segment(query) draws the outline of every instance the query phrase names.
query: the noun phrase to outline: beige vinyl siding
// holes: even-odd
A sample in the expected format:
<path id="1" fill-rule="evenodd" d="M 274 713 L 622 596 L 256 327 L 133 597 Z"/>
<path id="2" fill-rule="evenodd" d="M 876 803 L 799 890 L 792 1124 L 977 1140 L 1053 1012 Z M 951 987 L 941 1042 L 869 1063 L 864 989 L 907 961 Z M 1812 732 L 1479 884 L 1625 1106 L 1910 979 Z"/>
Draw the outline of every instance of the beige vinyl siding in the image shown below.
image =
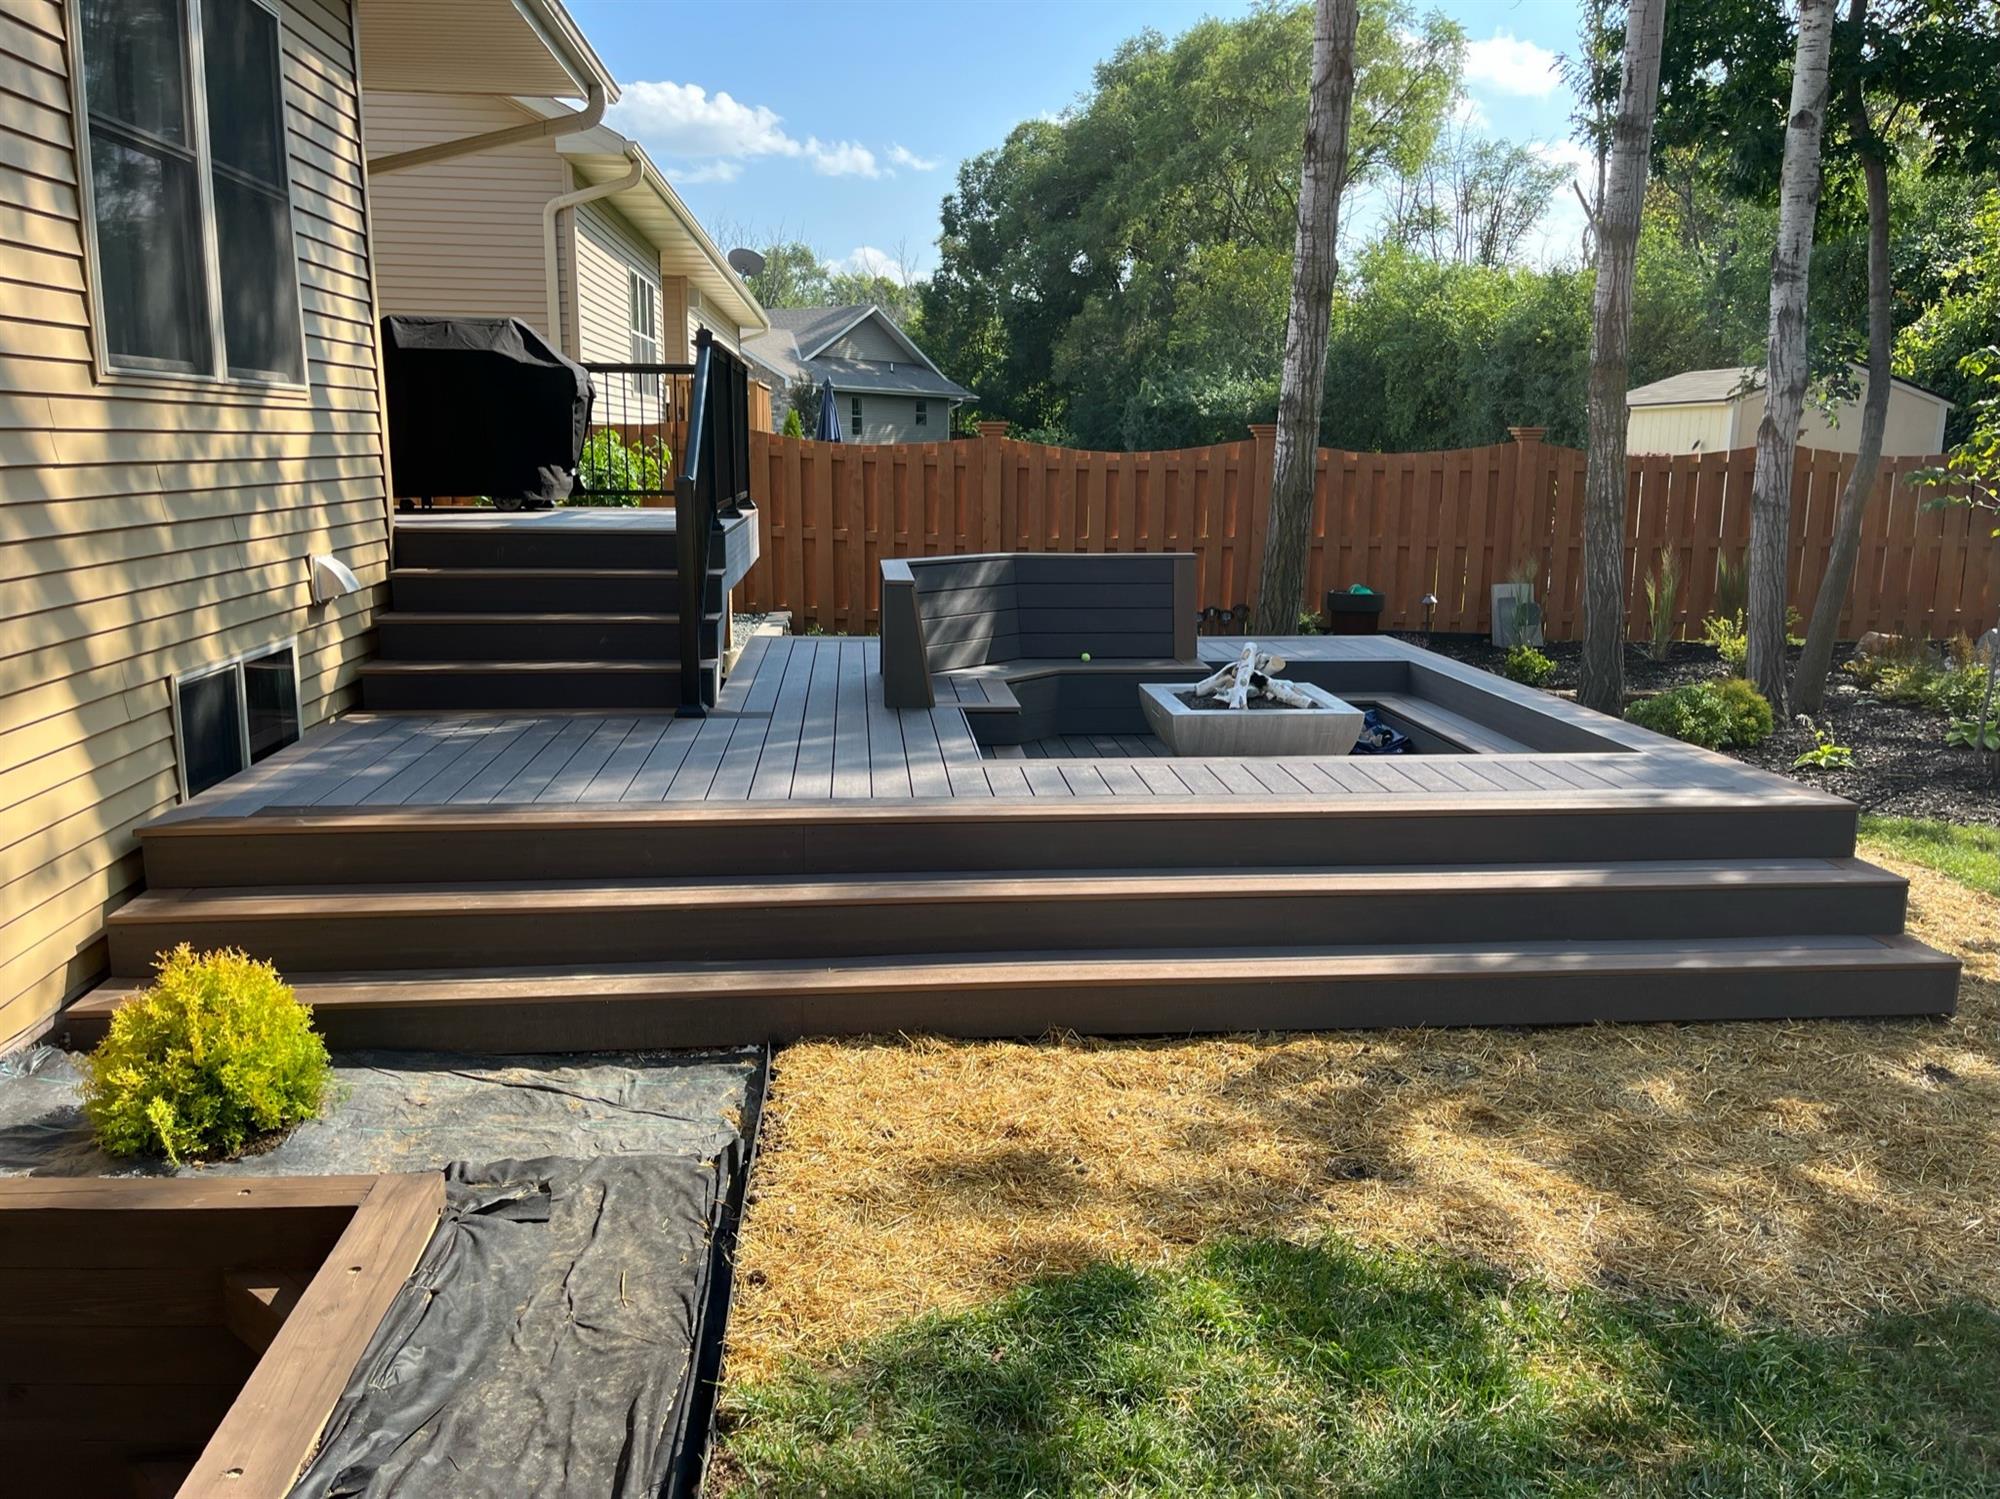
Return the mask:
<path id="1" fill-rule="evenodd" d="M 1732 444 L 1730 402 L 1632 407 L 1629 415 L 1627 445 L 1628 453 L 1676 453 L 1728 451 Z"/>
<path id="2" fill-rule="evenodd" d="M 348 704 L 386 570 L 387 528 L 359 117 L 346 0 L 285 0 L 282 63 L 309 384 L 304 391 L 182 381 L 100 381 L 94 376 L 63 10 L 45 0 L 0 0 L 0 445 L 0 809 L 0 1044 L 36 1029 L 101 971 L 103 917 L 132 894 L 141 874 L 133 828 L 175 803 L 178 783 L 170 701 L 174 674 L 296 636 L 304 723 L 312 725 Z M 317 609 L 308 602 L 305 556 L 332 551 L 361 577 L 363 593 Z"/>
<path id="3" fill-rule="evenodd" d="M 544 204 L 569 189 L 568 173 L 549 140 L 535 140 L 391 173 L 374 179 L 372 195 L 378 288 L 384 314 L 517 317 L 557 342 L 547 324 L 547 289 L 542 231 Z M 365 99 L 368 155 L 376 157 L 517 125 L 536 117 L 502 97 L 370 92 Z M 565 288 L 561 311 L 566 326 L 572 316 Z"/>
<path id="4" fill-rule="evenodd" d="M 859 360 L 872 360 L 905 364 L 917 363 L 906 348 L 871 317 L 831 342 L 825 349 L 818 352 L 837 357 Z"/>
<path id="5" fill-rule="evenodd" d="M 628 275 L 635 270 L 659 293 L 661 280 L 658 253 L 613 209 L 603 202 L 587 202 L 575 208 L 580 321 L 580 361 L 621 363 L 631 361 Z"/>

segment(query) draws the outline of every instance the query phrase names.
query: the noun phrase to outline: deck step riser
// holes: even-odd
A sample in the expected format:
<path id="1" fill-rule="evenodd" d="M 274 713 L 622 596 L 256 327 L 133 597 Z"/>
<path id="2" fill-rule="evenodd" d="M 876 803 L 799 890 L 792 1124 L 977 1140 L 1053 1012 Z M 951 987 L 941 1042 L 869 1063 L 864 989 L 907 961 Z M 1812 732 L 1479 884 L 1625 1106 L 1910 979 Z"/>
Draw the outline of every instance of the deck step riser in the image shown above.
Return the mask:
<path id="1" fill-rule="evenodd" d="M 1257 868 L 1355 866 L 1598 863 L 1643 856 L 1655 860 L 1842 858 L 1854 853 L 1856 810 L 1847 804 L 1774 805 L 1757 809 L 1541 810 L 1528 816 L 1464 804 L 1445 810 L 1276 809 L 1246 798 L 1241 812 L 1093 818 L 1067 803 L 1066 816 L 989 818 L 961 815 L 930 822 L 729 820 L 708 803 L 714 821 L 620 822 L 607 807 L 578 822 L 529 815 L 513 825 L 484 808 L 445 828 L 324 818 L 302 821 L 268 814 L 215 831 L 173 823 L 141 833 L 151 888 L 580 879 L 696 879 L 707 876 L 882 874 L 948 870 L 967 873 L 1035 870 Z"/>
<path id="2" fill-rule="evenodd" d="M 384 711 L 606 711 L 628 710 L 671 711 L 679 702 L 678 672 L 668 669 L 646 672 L 526 672 L 488 671 L 442 672 L 403 675 L 370 673 L 365 666 L 361 676 L 363 708 Z"/>
<path id="3" fill-rule="evenodd" d="M 682 597 L 677 576 L 644 578 L 552 572 L 544 576 L 521 574 L 495 577 L 473 572 L 391 572 L 390 581 L 393 608 L 406 612 L 491 613 L 550 612 L 679 613 Z M 721 574 L 711 572 L 706 607 L 711 614 L 722 608 Z"/>
<path id="4" fill-rule="evenodd" d="M 380 659 L 410 661 L 672 660 L 679 654 L 680 626 L 672 621 L 627 622 L 586 620 L 479 622 L 403 618 L 378 621 L 378 655 Z M 720 622 L 710 619 L 703 627 L 703 653 L 709 658 L 715 656 Z"/>
<path id="5" fill-rule="evenodd" d="M 1674 889 L 1458 892 L 1449 889 L 1248 898 L 1206 895 L 1196 874 L 1184 894 L 1101 899 L 998 897 L 906 905 L 816 902 L 772 908 L 750 894 L 728 908 L 688 910 L 670 905 L 573 909 L 557 891 L 535 912 L 352 913 L 330 894 L 324 905 L 292 916 L 177 918 L 171 901 L 113 918 L 109 931 L 112 972 L 143 976 L 157 954 L 184 940 L 199 949 L 236 946 L 289 972 L 439 968 L 463 963 L 470 953 L 490 965 L 594 964 L 612 962 L 824 960 L 990 951 L 999 932 L 1012 946 L 1036 952 L 1173 948 L 1197 934 L 1220 949 L 1253 951 L 1303 942 L 1359 946 L 1418 944 L 1440 940 L 1505 943 L 1521 941 L 1735 938 L 1899 933 L 1904 915 L 1903 883 L 1770 886 L 1690 882 Z"/>
<path id="6" fill-rule="evenodd" d="M 893 988 L 823 995 L 745 985 L 725 993 L 684 994 L 665 984 L 655 993 L 571 994 L 556 1002 L 456 1001 L 322 1005 L 314 1015 L 333 1048 L 460 1049 L 472 1035 L 482 1051 L 513 1052 L 697 1047 L 790 1041 L 806 1036 L 912 1033 L 965 1037 L 1038 1036 L 1057 1029 L 1102 1036 L 1504 1024 L 1549 1025 L 1620 1021 L 1701 1021 L 1941 1015 L 1955 1010 L 1957 974 L 1953 965 L 1881 965 L 1821 972 L 1809 966 L 1606 973 L 1586 965 L 1555 973 L 1401 976 L 1391 971 L 1346 976 L 1235 980 L 1225 962 L 1199 980 L 1102 985 L 1084 976 L 1066 985 Z M 89 1046 L 102 1036 L 107 1017 L 101 1010 L 71 1013 L 68 1040 Z"/>
<path id="7" fill-rule="evenodd" d="M 618 530 L 603 533 L 530 528 L 518 531 L 465 528 L 461 530 L 438 528 L 399 528 L 395 543 L 395 560 L 398 567 L 673 569 L 678 565 L 677 538 L 669 531 Z M 720 545 L 711 541 L 712 557 L 720 559 Z"/>

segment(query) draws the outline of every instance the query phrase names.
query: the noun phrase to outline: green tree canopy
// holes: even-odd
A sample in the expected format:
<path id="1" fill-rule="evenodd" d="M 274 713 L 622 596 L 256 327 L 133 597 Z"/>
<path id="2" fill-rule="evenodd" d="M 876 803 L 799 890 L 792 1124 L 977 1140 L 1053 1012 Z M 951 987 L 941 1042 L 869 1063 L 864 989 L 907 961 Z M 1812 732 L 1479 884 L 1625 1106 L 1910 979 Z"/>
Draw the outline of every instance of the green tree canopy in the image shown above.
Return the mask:
<path id="1" fill-rule="evenodd" d="M 1121 446 L 1159 425 L 1152 404 L 1163 398 L 1199 411 L 1217 391 L 1276 376 L 1292 245 L 1311 33 L 1309 7 L 1268 3 L 1236 21 L 1205 20 L 1171 41 L 1150 30 L 1130 39 L 1097 69 L 1092 91 L 1064 119 L 1025 121 L 1000 147 L 967 161 L 943 207 L 940 264 L 923 297 L 923 319 L 935 355 L 981 396 L 981 407 L 1029 429 L 1062 428 L 1087 446 Z M 1378 0 L 1364 7 L 1357 46 L 1357 84 L 1346 172 L 1349 185 L 1417 167 L 1428 155 L 1458 90 L 1463 34 L 1438 13 L 1420 19 L 1402 0 Z M 1232 322 L 1205 321 L 1225 308 Z"/>

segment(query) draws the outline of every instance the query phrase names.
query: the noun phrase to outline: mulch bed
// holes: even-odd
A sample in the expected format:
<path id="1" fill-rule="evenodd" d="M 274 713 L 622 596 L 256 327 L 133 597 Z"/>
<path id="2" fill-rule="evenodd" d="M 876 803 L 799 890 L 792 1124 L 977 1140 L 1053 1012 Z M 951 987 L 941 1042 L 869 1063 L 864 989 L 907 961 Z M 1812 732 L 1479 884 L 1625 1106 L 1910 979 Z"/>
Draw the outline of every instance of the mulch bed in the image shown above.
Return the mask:
<path id="1" fill-rule="evenodd" d="M 1886 815 L 1932 818 L 1959 823 L 2000 824 L 2000 783 L 1974 753 L 1945 746 L 1946 719 L 1942 715 L 1879 700 L 1838 669 L 1851 652 L 1839 649 L 1820 722 L 1855 753 L 1857 764 L 1849 770 L 1792 769 L 1794 758 L 1814 745 L 1813 731 L 1792 721 L 1781 721 L 1772 737 L 1757 748 L 1726 751 L 1738 759 L 1854 801 L 1866 811 Z M 1628 694 L 1648 694 L 1719 675 L 1725 670 L 1715 649 L 1704 644 L 1676 643 L 1666 662 L 1653 662 L 1642 649 L 1627 648 L 1626 677 Z M 1469 665 L 1498 673 L 1506 655 L 1482 636 L 1402 637 Z M 1542 648 L 1557 666 L 1547 690 L 1573 693 L 1580 671 L 1581 643 L 1557 641 Z"/>

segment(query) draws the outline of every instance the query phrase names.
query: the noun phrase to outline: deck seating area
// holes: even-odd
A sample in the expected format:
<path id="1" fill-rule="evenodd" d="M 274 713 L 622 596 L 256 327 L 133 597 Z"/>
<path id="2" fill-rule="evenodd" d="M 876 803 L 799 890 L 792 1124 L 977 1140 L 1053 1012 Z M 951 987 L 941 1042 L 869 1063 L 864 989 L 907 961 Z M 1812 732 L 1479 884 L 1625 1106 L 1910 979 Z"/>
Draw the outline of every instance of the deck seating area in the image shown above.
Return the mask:
<path id="1" fill-rule="evenodd" d="M 1941 1013 L 1954 1007 L 1958 964 L 1904 935 L 1905 881 L 1856 858 L 1853 804 L 1498 679 L 1387 636 L 1276 639 L 1290 676 L 1396 716 L 1429 752 L 1387 757 L 1193 759 L 1162 754 L 1135 710 L 1136 679 L 1189 680 L 1239 651 L 1234 637 L 1196 638 L 1183 558 L 917 559 L 889 565 L 886 638 L 764 637 L 751 642 L 705 718 L 648 709 L 444 708 L 350 714 L 140 830 L 148 889 L 109 919 L 111 979 L 66 1014 L 71 1040 L 90 1042 L 167 946 L 233 944 L 279 964 L 336 1045 L 531 1050 L 723 1045 L 875 1030 L 1011 1036 L 1062 1028 L 1094 1033 Z M 460 564 L 508 563 L 509 531 L 536 536 L 538 568 L 514 569 L 514 590 L 559 588 L 572 526 L 593 541 L 645 532 L 613 516 L 549 523 L 498 516 L 448 535 Z M 510 595 L 456 567 L 422 578 L 440 533 L 420 522 L 398 556 L 399 587 L 471 589 L 489 625 Z M 1051 618 L 1065 591 L 1121 600 L 1113 617 Z"/>

